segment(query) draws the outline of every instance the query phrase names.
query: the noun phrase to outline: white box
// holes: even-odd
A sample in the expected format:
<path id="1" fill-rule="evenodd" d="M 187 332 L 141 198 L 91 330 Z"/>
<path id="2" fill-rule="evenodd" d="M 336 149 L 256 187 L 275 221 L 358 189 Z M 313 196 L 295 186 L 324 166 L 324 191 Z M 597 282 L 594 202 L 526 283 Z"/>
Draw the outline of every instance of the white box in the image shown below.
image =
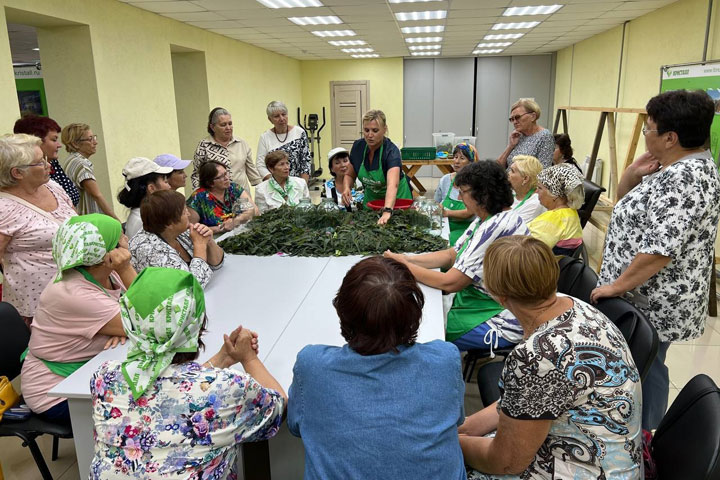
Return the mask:
<path id="1" fill-rule="evenodd" d="M 433 143 L 437 153 L 441 151 L 447 152 L 451 157 L 454 146 L 455 134 L 451 132 L 444 132 L 439 133 L 433 133 Z"/>

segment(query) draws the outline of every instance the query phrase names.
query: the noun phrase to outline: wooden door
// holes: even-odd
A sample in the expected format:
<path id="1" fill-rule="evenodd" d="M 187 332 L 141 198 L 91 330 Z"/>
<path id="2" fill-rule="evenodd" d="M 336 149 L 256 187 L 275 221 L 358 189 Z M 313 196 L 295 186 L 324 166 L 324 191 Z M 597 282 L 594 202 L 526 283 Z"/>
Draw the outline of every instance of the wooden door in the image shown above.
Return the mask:
<path id="1" fill-rule="evenodd" d="M 368 95 L 368 81 L 354 81 L 352 82 L 331 82 L 332 113 L 332 148 L 341 146 L 350 149 L 354 141 L 361 138 L 362 117 L 369 108 Z"/>

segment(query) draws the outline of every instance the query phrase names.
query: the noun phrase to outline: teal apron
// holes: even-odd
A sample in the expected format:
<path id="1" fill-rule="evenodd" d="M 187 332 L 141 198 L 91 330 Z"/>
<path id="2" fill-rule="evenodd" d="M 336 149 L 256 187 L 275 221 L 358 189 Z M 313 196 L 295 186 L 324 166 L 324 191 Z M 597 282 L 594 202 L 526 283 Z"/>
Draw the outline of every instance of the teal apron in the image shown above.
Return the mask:
<path id="1" fill-rule="evenodd" d="M 449 244 L 453 246 L 473 221 L 473 218 L 462 220 L 464 219 L 456 219 L 448 217 L 449 229 Z M 449 210 L 463 210 L 467 208 L 463 201 L 451 199 L 450 195 L 453 188 L 451 179 L 451 185 L 442 203 L 443 208 Z"/>
<path id="2" fill-rule="evenodd" d="M 364 186 L 364 204 L 367 209 L 368 202 L 379 199 L 385 199 L 387 187 L 387 181 L 383 172 L 382 157 L 384 145 L 381 145 L 379 152 L 376 158 L 378 159 L 378 169 L 368 171 L 365 167 L 365 160 L 368 148 L 366 145 L 364 150 L 360 169 L 358 173 L 358 178 Z M 401 174 L 397 190 L 396 199 L 412 199 L 412 195 L 408 183 Z"/>
<path id="3" fill-rule="evenodd" d="M 452 306 L 447 315 L 446 340 L 451 342 L 459 338 L 481 324 L 503 311 L 504 307 L 499 304 L 488 295 L 478 290 L 471 284 L 455 294 Z M 469 235 L 458 252 L 456 258 L 459 258 L 466 249 L 473 236 L 482 222 L 478 222 L 471 235 Z M 483 221 L 488 221 L 489 217 Z"/>

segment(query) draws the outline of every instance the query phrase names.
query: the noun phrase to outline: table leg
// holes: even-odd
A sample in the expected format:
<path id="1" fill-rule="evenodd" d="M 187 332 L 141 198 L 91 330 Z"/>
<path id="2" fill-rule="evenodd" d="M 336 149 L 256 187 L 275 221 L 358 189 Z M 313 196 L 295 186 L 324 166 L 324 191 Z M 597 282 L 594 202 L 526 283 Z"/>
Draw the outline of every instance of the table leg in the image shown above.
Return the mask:
<path id="1" fill-rule="evenodd" d="M 420 181 L 415 177 L 415 175 L 419 169 L 420 169 L 421 165 L 413 165 L 410 167 L 403 165 L 403 169 L 407 177 L 418 190 L 422 195 L 427 191 Z"/>
<path id="2" fill-rule="evenodd" d="M 90 399 L 68 398 L 68 405 L 73 431 L 73 438 L 77 460 L 77 465 L 80 479 L 87 479 L 90 471 L 90 466 L 94 453 L 94 444 L 93 433 L 94 427 L 92 417 L 92 407 Z"/>
<path id="3" fill-rule="evenodd" d="M 268 440 L 258 442 L 246 443 L 242 443 L 243 470 L 244 480 L 266 480 L 271 478 L 270 457 Z"/>

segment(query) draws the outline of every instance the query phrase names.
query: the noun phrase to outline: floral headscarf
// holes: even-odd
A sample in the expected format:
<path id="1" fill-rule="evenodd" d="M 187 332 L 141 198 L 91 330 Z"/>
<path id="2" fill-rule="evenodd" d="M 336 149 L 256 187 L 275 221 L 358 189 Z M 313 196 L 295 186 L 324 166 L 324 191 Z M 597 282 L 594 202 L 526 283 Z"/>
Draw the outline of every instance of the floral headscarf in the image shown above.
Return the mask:
<path id="1" fill-rule="evenodd" d="M 106 215 L 96 213 L 87 215 L 71 217 L 60 226 L 53 240 L 52 251 L 53 258 L 58 267 L 58 271 L 55 282 L 61 280 L 63 271 L 80 266 L 91 266 L 102 263 L 104 256 L 110 251 L 117 247 L 120 238 L 122 234 L 122 225 L 118 220 Z"/>
<path id="2" fill-rule="evenodd" d="M 550 193 L 556 197 L 563 197 L 567 198 L 572 191 L 583 184 L 583 178 L 573 164 L 563 163 L 562 164 L 554 165 L 543 170 L 537 175 L 537 181 L 545 186 Z"/>
<path id="3" fill-rule="evenodd" d="M 197 352 L 199 336 L 205 310 L 204 294 L 200 285 L 191 273 L 175 269 L 156 267 L 146 267 L 136 278 L 120 301 L 122 324 L 130 342 L 127 359 L 122 363 L 122 372 L 131 389 L 134 398 L 138 399 L 155 381 L 171 363 L 176 352 Z"/>
<path id="4" fill-rule="evenodd" d="M 466 142 L 461 142 L 456 145 L 454 149 L 460 149 L 464 155 L 471 163 L 476 161 L 478 158 L 477 151 L 474 145 Z"/>

